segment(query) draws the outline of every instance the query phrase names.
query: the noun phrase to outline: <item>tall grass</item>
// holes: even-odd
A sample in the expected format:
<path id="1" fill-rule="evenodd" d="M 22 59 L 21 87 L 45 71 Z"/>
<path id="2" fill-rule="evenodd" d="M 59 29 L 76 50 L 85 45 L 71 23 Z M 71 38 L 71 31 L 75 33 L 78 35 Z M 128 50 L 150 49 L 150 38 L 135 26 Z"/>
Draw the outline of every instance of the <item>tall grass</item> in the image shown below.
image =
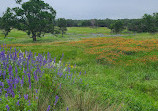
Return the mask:
<path id="1" fill-rule="evenodd" d="M 119 37 L 99 37 L 97 34 L 101 33 L 106 35 L 110 34 L 109 30 L 102 28 L 95 29 L 87 28 L 69 28 L 67 34 L 64 38 L 58 37 L 53 36 L 48 34 L 45 38 L 38 39 L 37 43 L 33 43 L 31 38 L 24 38 L 19 36 L 16 40 L 10 41 L 8 39 L 4 40 L 8 47 L 15 47 L 19 48 L 24 52 L 29 50 L 33 53 L 45 53 L 50 52 L 53 59 L 55 56 L 58 62 L 64 52 L 63 63 L 68 64 L 70 61 L 71 70 L 78 75 L 82 72 L 80 76 L 79 81 L 74 84 L 66 80 L 61 80 L 62 85 L 62 89 L 58 92 L 60 98 L 56 107 L 59 110 L 68 110 L 66 109 L 77 111 L 75 110 L 85 111 L 89 110 L 93 111 L 116 110 L 146 111 L 157 111 L 158 107 L 158 103 L 157 92 L 158 75 L 157 68 L 158 63 L 157 40 L 157 34 L 151 35 L 153 34 L 144 33 L 132 35 L 128 35 Z M 46 93 L 47 96 L 41 96 L 40 100 L 46 102 L 38 102 L 41 110 L 47 109 L 49 101 L 51 97 L 51 93 Z M 44 83 L 50 84 L 49 83 L 51 77 L 44 76 Z M 46 87 L 45 91 L 48 92 L 49 87 L 44 86 Z M 51 98 L 55 101 L 55 95 Z M 45 95 L 42 91 L 40 95 Z M 49 71 L 46 75 L 53 72 Z M 95 37 L 91 34 L 96 34 Z M 82 77 L 82 83 L 80 83 L 81 79 Z M 55 75 L 56 73 L 51 74 Z M 86 70 L 86 74 L 84 73 Z"/>

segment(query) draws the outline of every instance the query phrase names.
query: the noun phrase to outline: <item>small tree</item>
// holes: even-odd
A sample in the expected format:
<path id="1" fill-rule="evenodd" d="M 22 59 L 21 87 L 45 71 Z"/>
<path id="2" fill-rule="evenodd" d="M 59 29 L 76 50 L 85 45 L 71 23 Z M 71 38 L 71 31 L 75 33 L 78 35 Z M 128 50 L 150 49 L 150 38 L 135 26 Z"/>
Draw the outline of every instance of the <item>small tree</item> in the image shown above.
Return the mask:
<path id="1" fill-rule="evenodd" d="M 129 22 L 127 27 L 129 31 L 138 32 L 138 33 L 143 32 L 144 32 L 144 26 L 142 22 L 142 19 L 133 19 L 133 20 Z"/>
<path id="2" fill-rule="evenodd" d="M 116 21 L 116 22 L 110 25 L 110 30 L 111 28 L 112 32 L 117 33 L 121 32 L 124 28 L 123 23 L 119 20 Z"/>
<path id="3" fill-rule="evenodd" d="M 144 27 L 144 32 L 146 32 L 153 33 L 157 31 L 156 28 L 156 18 L 155 20 L 156 17 L 156 13 L 154 16 L 146 14 L 145 13 L 142 19 L 142 20 Z"/>
<path id="4" fill-rule="evenodd" d="M 8 34 L 11 30 L 13 26 L 15 23 L 15 17 L 13 15 L 13 13 L 12 13 L 10 8 L 7 8 L 6 12 L 5 12 L 0 20 L 0 29 L 3 30 L 4 38 L 6 38 Z"/>
<path id="5" fill-rule="evenodd" d="M 17 20 L 18 20 L 18 25 L 16 25 L 16 28 L 20 30 L 26 31 L 28 35 L 31 35 L 33 39 L 33 41 L 36 41 L 36 38 L 37 36 L 40 37 L 46 33 L 54 33 L 54 24 L 56 13 L 54 9 L 48 4 L 41 0 L 30 0 L 27 2 L 22 3 L 21 4 L 22 0 L 16 0 L 17 3 L 21 5 L 21 7 L 17 7 L 13 8 L 13 11 L 15 15 Z"/>
<path id="6" fill-rule="evenodd" d="M 57 27 L 58 25 L 60 32 L 61 30 L 62 38 L 64 34 L 65 34 L 67 30 L 67 24 L 65 19 L 63 18 L 59 18 L 57 21 Z"/>

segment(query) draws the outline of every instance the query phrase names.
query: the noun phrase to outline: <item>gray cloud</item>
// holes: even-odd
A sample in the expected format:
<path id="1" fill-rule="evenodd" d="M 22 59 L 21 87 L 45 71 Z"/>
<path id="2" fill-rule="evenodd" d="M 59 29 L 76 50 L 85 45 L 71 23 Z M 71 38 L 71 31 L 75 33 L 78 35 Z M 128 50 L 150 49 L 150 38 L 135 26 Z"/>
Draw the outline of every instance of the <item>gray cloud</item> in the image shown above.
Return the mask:
<path id="1" fill-rule="evenodd" d="M 50 4 L 57 12 L 57 18 L 61 17 L 73 19 L 94 19 L 94 18 L 98 19 L 113 18 L 111 19 L 130 18 L 138 18 L 142 17 L 145 13 L 151 14 L 158 11 L 158 6 L 157 8 L 158 0 L 43 0 L 46 2 Z M 15 7 L 16 5 L 14 0 L 1 0 L 0 7 L 0 15 L 1 17 L 4 11 L 5 11 L 7 7 Z M 24 0 L 26 1 L 28 0 Z"/>

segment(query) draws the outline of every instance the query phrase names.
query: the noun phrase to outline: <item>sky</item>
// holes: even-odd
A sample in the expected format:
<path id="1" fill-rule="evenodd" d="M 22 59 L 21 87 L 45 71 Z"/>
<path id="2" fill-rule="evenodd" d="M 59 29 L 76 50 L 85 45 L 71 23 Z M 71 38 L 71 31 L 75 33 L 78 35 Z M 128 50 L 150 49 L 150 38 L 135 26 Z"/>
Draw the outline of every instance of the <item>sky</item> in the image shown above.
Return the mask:
<path id="1" fill-rule="evenodd" d="M 47 3 L 48 3 L 56 10 L 57 14 L 57 18 L 76 19 L 107 19 L 105 18 L 114 19 L 122 19 L 129 18 L 127 19 L 137 18 L 141 18 L 145 13 L 150 14 L 157 12 L 158 12 L 158 8 L 157 3 L 158 5 L 158 0 L 42 0 L 44 1 Z M 15 0 L 0 0 L 1 1 L 0 6 L 0 16 L 2 16 L 4 11 L 9 7 L 13 8 L 13 7 L 17 6 L 15 2 Z M 27 1 L 29 0 L 25 0 L 23 1 Z"/>

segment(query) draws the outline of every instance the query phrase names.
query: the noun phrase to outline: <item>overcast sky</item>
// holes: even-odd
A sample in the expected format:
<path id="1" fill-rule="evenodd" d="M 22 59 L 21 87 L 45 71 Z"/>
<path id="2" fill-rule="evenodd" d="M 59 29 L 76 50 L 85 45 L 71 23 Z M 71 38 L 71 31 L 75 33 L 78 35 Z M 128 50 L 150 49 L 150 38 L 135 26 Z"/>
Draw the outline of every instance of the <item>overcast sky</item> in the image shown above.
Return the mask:
<path id="1" fill-rule="evenodd" d="M 108 18 L 113 19 L 134 18 L 141 18 L 145 13 L 150 14 L 155 13 L 153 12 L 158 12 L 158 0 L 43 0 L 46 2 L 50 4 L 56 10 L 57 14 L 57 18 L 61 18 L 62 17 L 68 19 L 104 19 Z M 16 7 L 15 0 L 0 0 L 0 15 L 1 17 L 4 11 L 5 11 L 7 7 Z M 26 1 L 28 0 L 24 0 Z"/>

